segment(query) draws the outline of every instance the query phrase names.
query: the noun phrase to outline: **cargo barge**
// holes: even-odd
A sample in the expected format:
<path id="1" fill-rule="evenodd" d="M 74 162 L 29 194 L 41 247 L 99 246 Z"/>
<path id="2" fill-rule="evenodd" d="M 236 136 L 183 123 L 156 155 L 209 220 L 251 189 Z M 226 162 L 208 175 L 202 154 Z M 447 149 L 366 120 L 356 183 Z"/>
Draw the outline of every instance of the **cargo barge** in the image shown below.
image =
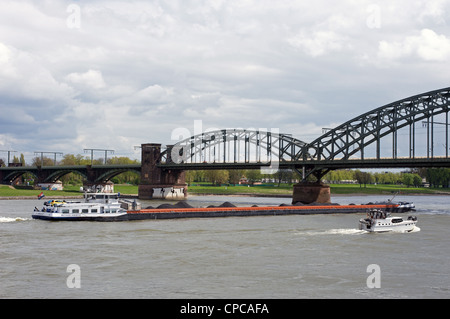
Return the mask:
<path id="1" fill-rule="evenodd" d="M 197 208 L 142 209 L 134 211 L 133 210 L 127 211 L 127 216 L 120 216 L 117 220 L 131 220 L 166 219 L 189 218 L 206 218 L 229 217 L 273 216 L 288 215 L 302 215 L 325 214 L 345 214 L 366 213 L 372 209 L 379 209 L 388 211 L 397 209 L 398 205 L 394 204 L 390 205 L 378 205 L 329 205 L 321 206 L 317 205 L 311 206 L 276 206 L 254 207 L 219 207 Z"/>
<path id="2" fill-rule="evenodd" d="M 402 206 L 391 202 L 360 205 L 344 205 L 334 204 L 312 205 L 293 205 L 267 206 L 237 207 L 227 201 L 219 206 L 212 206 L 197 208 L 191 206 L 185 202 L 180 202 L 174 205 L 164 204 L 155 208 L 151 207 L 141 209 L 141 204 L 131 200 L 119 199 L 119 194 L 112 194 L 86 193 L 84 202 L 47 201 L 41 209 L 35 208 L 32 218 L 37 219 L 57 221 L 124 221 L 170 219 L 191 218 L 243 217 L 262 216 L 297 215 L 326 214 L 339 214 L 366 213 L 371 210 L 377 209 L 389 212 L 402 212 Z"/>

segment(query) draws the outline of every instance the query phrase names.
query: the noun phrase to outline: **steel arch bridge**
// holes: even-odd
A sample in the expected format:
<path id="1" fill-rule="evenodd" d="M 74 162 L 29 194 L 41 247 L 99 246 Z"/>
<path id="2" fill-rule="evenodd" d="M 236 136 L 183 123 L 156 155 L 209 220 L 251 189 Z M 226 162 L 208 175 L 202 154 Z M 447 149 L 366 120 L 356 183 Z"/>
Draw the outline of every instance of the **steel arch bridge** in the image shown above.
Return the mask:
<path id="1" fill-rule="evenodd" d="M 352 119 L 326 132 L 321 136 L 309 143 L 293 138 L 289 135 L 276 132 L 253 131 L 232 129 L 209 132 L 193 136 L 168 147 L 163 154 L 163 160 L 160 166 L 167 169 L 219 169 L 268 167 L 294 169 L 301 172 L 304 180 L 313 173 L 319 181 L 329 170 L 347 168 L 390 168 L 421 167 L 450 167 L 449 148 L 449 120 L 450 88 L 444 88 L 403 99 L 375 109 Z"/>
<path id="2" fill-rule="evenodd" d="M 104 182 L 116 175 L 126 171 L 141 172 L 141 179 L 147 179 L 149 183 L 161 184 L 163 179 L 169 184 L 174 180 L 182 180 L 176 173 L 186 170 L 225 169 L 252 169 L 267 168 L 266 173 L 273 173 L 278 169 L 292 169 L 301 173 L 304 180 L 312 174 L 319 181 L 329 170 L 353 168 L 381 168 L 450 167 L 449 148 L 449 118 L 450 88 L 444 88 L 403 99 L 378 108 L 358 116 L 326 132 L 321 136 L 309 143 L 275 131 L 232 129 L 225 129 L 202 133 L 181 141 L 161 152 L 159 146 L 151 160 L 143 157 L 142 164 L 122 165 L 26 167 L 0 167 L 0 182 L 6 184 L 27 172 L 33 174 L 41 181 L 52 181 L 69 172 L 77 172 L 92 182 Z"/>

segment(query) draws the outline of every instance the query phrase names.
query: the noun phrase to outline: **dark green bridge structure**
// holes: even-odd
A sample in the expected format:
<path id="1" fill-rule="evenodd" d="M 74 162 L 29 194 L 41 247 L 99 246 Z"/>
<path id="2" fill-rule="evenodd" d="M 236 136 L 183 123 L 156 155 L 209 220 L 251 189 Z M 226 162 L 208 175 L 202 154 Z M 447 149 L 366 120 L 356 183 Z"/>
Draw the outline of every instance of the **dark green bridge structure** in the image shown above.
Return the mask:
<path id="1" fill-rule="evenodd" d="M 449 118 L 450 88 L 444 88 L 403 99 L 378 108 L 358 116 L 332 129 L 326 129 L 322 136 L 309 143 L 276 131 L 269 131 L 234 129 L 225 129 L 198 134 L 163 149 L 161 144 L 150 143 L 142 145 L 142 154 L 141 165 L 104 165 L 29 167 L 8 167 L 0 168 L 0 182 L 7 185 L 25 173 L 32 173 L 39 182 L 54 182 L 67 173 L 74 172 L 80 174 L 91 184 L 105 183 L 118 174 L 128 171 L 135 171 L 140 173 L 139 197 L 143 199 L 150 198 L 170 198 L 177 199 L 187 197 L 187 188 L 183 174 L 187 170 L 230 169 L 261 169 L 267 173 L 273 173 L 280 169 L 291 169 L 299 172 L 303 179 L 300 183 L 294 186 L 293 202 L 327 202 L 330 198 L 329 187 L 320 182 L 323 176 L 330 170 L 358 168 L 405 168 L 428 167 L 450 167 L 449 148 Z"/>

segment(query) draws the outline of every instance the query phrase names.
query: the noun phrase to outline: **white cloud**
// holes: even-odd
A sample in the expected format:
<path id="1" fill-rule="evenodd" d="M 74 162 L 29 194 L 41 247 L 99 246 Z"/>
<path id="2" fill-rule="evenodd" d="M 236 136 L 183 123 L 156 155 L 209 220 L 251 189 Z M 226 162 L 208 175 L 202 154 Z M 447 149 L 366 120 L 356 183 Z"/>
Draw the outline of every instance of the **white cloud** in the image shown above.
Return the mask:
<path id="1" fill-rule="evenodd" d="M 381 41 L 379 45 L 378 56 L 384 59 L 398 59 L 406 57 L 414 56 L 426 61 L 431 61 L 444 62 L 450 58 L 450 38 L 448 38 L 444 35 L 440 35 L 429 29 L 422 29 L 419 35 L 406 37 L 403 41 L 395 42 Z"/>
<path id="2" fill-rule="evenodd" d="M 423 23 L 430 21 L 438 25 L 446 25 L 446 10 L 445 6 L 448 6 L 448 0 L 430 0 L 423 3 L 423 9 L 419 17 L 419 21 Z"/>
<path id="3" fill-rule="evenodd" d="M 317 57 L 326 54 L 330 54 L 334 52 L 343 50 L 345 48 L 349 48 L 348 40 L 344 37 L 332 31 L 317 31 L 310 35 L 303 33 L 296 36 L 288 39 L 288 43 L 294 47 L 300 49 L 309 55 L 313 57 Z"/>
<path id="4" fill-rule="evenodd" d="M 9 63 L 11 53 L 7 46 L 2 43 L 0 43 L 0 63 L 2 64 L 6 64 L 8 61 Z"/>
<path id="5" fill-rule="evenodd" d="M 417 50 L 417 54 L 423 59 L 429 61 L 447 61 L 450 57 L 450 39 L 443 35 L 438 35 L 433 30 L 425 29 L 421 31 L 421 36 L 417 39 L 419 43 Z"/>
<path id="6" fill-rule="evenodd" d="M 98 89 L 104 88 L 106 85 L 105 83 L 101 72 L 97 70 L 88 70 L 87 72 L 83 73 L 72 73 L 68 75 L 67 74 L 66 80 L 74 84 L 84 86 L 89 88 Z"/>
<path id="7" fill-rule="evenodd" d="M 70 88 L 63 83 L 58 81 L 53 75 L 45 66 L 41 58 L 27 52 L 4 44 L 0 42 L 0 84 L 0 92 L 11 97 L 18 97 L 22 99 L 45 99 L 45 100 L 70 98 L 72 92 Z"/>

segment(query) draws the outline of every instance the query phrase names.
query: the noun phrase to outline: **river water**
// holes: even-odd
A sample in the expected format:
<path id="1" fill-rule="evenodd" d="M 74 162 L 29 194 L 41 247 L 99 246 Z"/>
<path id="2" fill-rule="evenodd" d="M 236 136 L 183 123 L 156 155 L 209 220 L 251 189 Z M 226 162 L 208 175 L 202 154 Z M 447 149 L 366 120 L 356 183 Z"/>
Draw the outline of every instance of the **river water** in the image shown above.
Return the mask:
<path id="1" fill-rule="evenodd" d="M 52 222 L 30 219 L 34 207 L 43 205 L 41 200 L 0 200 L 0 298 L 253 298 L 450 298 L 450 209 L 448 196 L 398 196 L 396 200 L 414 201 L 420 232 L 401 234 L 396 233 L 368 234 L 357 229 L 357 223 L 362 214 L 247 217 L 235 217 L 211 219 L 190 219 L 101 223 L 97 222 Z M 197 207 L 229 201 L 237 205 L 277 205 L 290 202 L 285 198 L 229 197 L 215 196 L 190 196 L 188 203 Z M 341 204 L 358 204 L 387 199 L 379 196 L 340 196 L 332 199 Z M 143 207 L 161 202 L 143 202 Z"/>

